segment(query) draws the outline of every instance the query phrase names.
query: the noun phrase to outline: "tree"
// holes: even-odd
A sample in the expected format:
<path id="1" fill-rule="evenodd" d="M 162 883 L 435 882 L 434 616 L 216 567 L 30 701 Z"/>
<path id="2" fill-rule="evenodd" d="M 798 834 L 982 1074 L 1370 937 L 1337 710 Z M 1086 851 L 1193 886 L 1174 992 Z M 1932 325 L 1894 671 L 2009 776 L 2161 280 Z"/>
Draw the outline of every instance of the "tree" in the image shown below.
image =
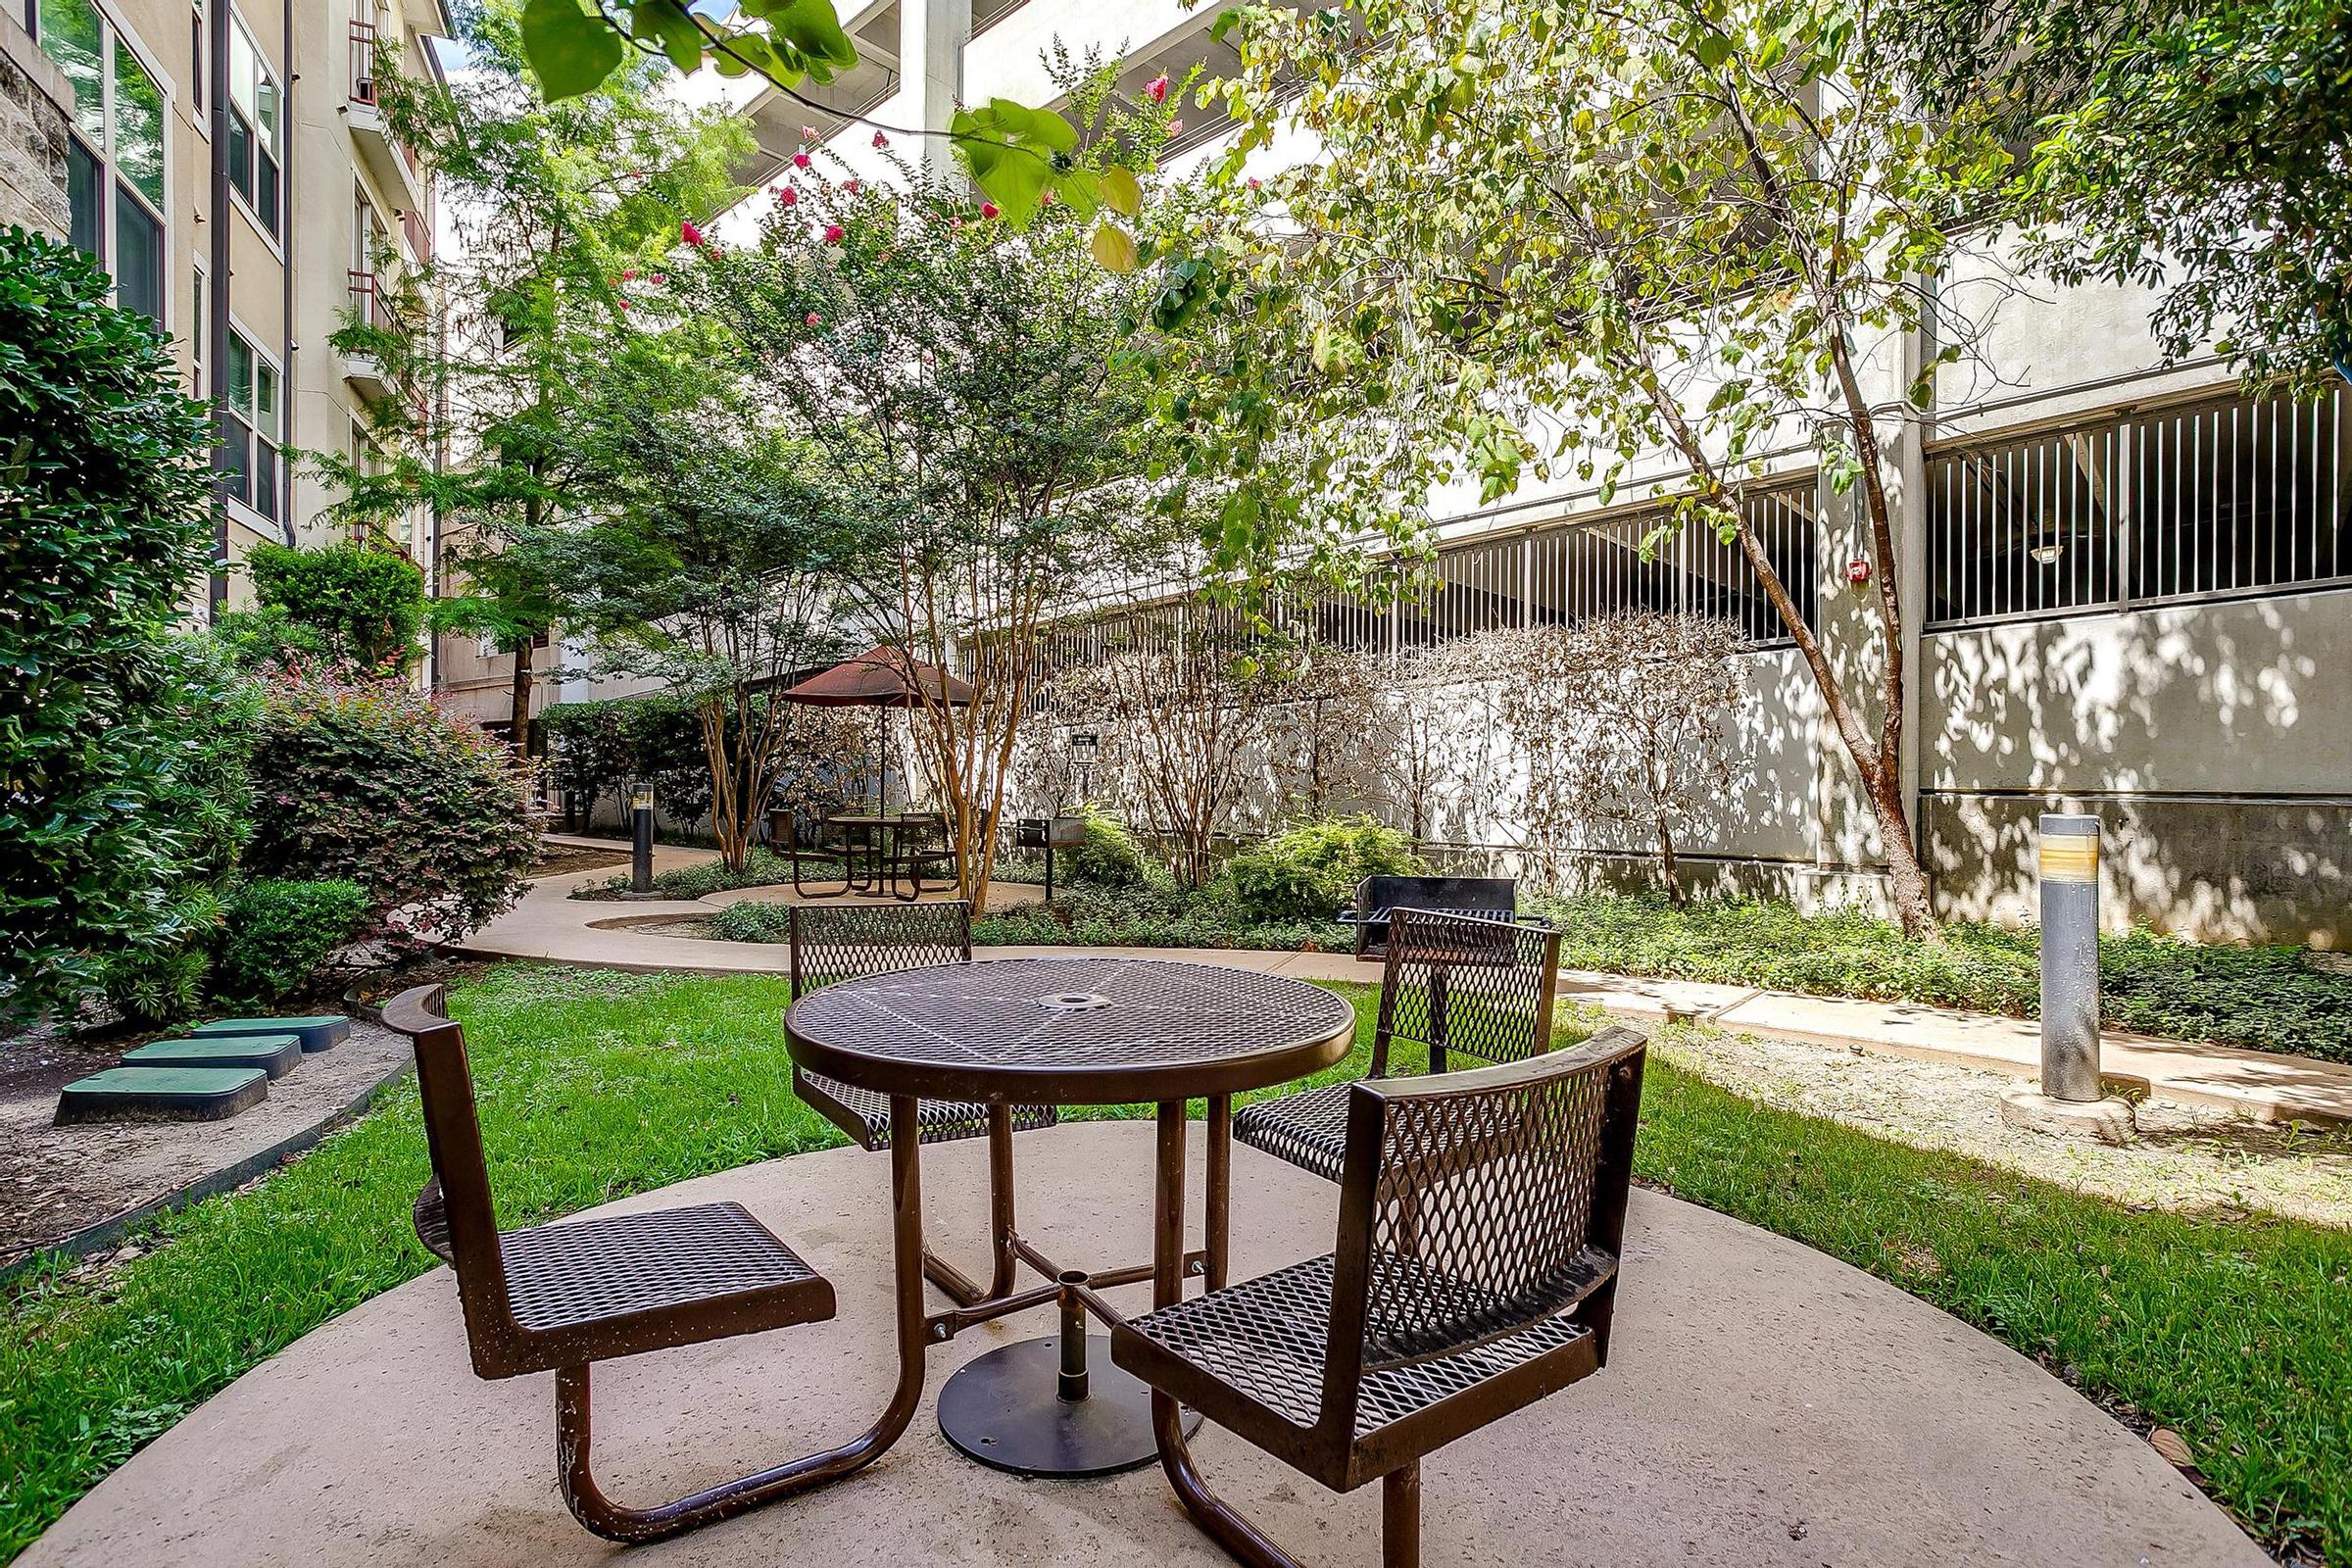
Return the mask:
<path id="1" fill-rule="evenodd" d="M 169 629 L 209 559 L 212 424 L 206 409 L 173 391 L 175 371 L 162 338 L 145 315 L 109 304 L 110 280 L 77 250 L 11 226 L 0 230 L 0 1022 L 22 1021 L 75 1001 L 97 978 L 110 949 L 170 939 L 174 917 L 169 902 L 189 851 L 172 814 L 153 808 L 175 794 L 183 758 L 166 697 L 173 685 Z"/>
<path id="2" fill-rule="evenodd" d="M 757 361 L 769 415 L 815 455 L 804 477 L 829 491 L 829 508 L 863 540 L 845 581 L 872 635 L 915 662 L 957 673 L 973 687 L 970 702 L 949 706 L 926 689 L 909 714 L 922 767 L 949 808 L 959 892 L 984 907 L 1019 726 L 1029 704 L 1042 626 L 1092 583 L 1139 575 L 1165 556 L 1175 530 L 1139 477 L 1151 461 L 1150 379 L 1124 351 L 1144 304 L 1139 289 L 1092 261 L 1089 219 L 1054 203 L 1025 231 L 989 220 L 985 209 L 899 165 L 903 190 L 805 171 L 749 251 L 706 245 L 679 284 L 689 309 L 726 327 Z M 1130 125 L 1164 121 L 1159 105 L 1132 112 L 1096 99 L 1099 141 L 1126 140 Z"/>
<path id="3" fill-rule="evenodd" d="M 1593 824 L 1615 824 L 1654 847 L 1661 883 L 1677 907 L 1689 902 L 1678 873 L 1677 833 L 1702 804 L 1731 800 L 1740 750 L 1729 725 L 1745 687 L 1741 660 L 1747 644 L 1736 622 L 1692 613 L 1638 611 L 1499 634 L 1492 667 L 1501 672 L 1498 712 L 1528 762 L 1527 822 L 1530 837 L 1556 861 Z"/>
<path id="4" fill-rule="evenodd" d="M 1901 787 L 1905 668 L 1898 562 L 1882 455 L 1881 407 L 1905 392 L 1924 400 L 1933 364 L 1905 383 L 1871 364 L 1921 323 L 1924 288 L 1960 247 L 1953 228 L 2000 190 L 2009 161 L 1984 111 L 1929 116 L 1904 94 L 1878 13 L 1838 4 L 1748 0 L 1702 8 L 1669 0 L 1499 11 L 1468 0 L 1373 0 L 1351 12 L 1354 28 L 1270 7 L 1236 13 L 1242 65 L 1220 91 L 1243 131 L 1206 203 L 1173 211 L 1157 320 L 1189 331 L 1184 362 L 1231 388 L 1222 399 L 1184 398 L 1195 466 L 1236 485 L 1217 533 L 1220 564 L 1250 564 L 1368 525 L 1409 541 L 1438 483 L 1469 479 L 1492 501 L 1530 477 L 1597 476 L 1604 506 L 1636 466 L 1662 454 L 1682 471 L 1649 487 L 1669 500 L 1668 527 L 1704 526 L 1737 545 L 1811 672 L 1874 817 L 1901 922 L 1916 933 L 1935 923 Z M 1808 438 L 1837 491 L 1850 495 L 1872 568 L 1873 609 L 1849 668 L 1832 660 L 1741 512 L 1767 448 Z M 1245 161 L 1293 118 L 1321 141 L 1322 160 L 1253 183 Z M 1268 453 L 1302 452 L 1307 482 L 1279 494 L 1250 480 Z M 1943 361 L 1963 351 L 1947 321 Z"/>
<path id="5" fill-rule="evenodd" d="M 2033 225 L 2024 260 L 2061 282 L 2132 281 L 2160 292 L 2152 324 L 2166 357 L 2178 362 L 2216 340 L 2251 385 L 2314 393 L 2352 375 L 2352 10 L 2341 0 L 2262 0 L 2218 7 L 2174 0 L 1912 0 L 1894 14 L 1913 75 L 1934 106 L 1987 100 L 2008 106 L 2017 137 L 2037 139 L 2017 214 Z"/>
<path id="6" fill-rule="evenodd" d="M 1102 614 L 1085 640 L 1086 656 L 1057 670 L 1040 697 L 1059 723 L 1097 732 L 1102 745 L 1096 781 L 1103 798 L 1118 803 L 1158 836 L 1169 868 L 1185 885 L 1200 887 L 1214 873 L 1214 841 L 1235 826 L 1252 782 L 1266 765 L 1296 655 L 1260 634 L 1250 615 L 1199 599 L 1126 607 Z"/>
<path id="7" fill-rule="evenodd" d="M 333 337 L 338 349 L 371 358 L 401 390 L 371 411 L 378 459 L 316 458 L 317 466 L 348 495 L 333 514 L 364 530 L 424 505 L 441 520 L 448 573 L 431 615 L 435 630 L 485 637 L 514 661 L 509 737 L 517 757 L 529 755 L 534 650 L 552 638 L 566 609 L 560 536 L 584 520 L 616 404 L 644 391 L 635 370 L 642 321 L 662 310 L 662 276 L 684 232 L 739 194 L 728 171 L 750 146 L 746 125 L 718 110 L 689 111 L 673 101 L 669 67 L 642 59 L 562 103 L 542 103 L 527 78 L 521 39 L 527 8 L 507 0 L 480 0 L 458 14 L 468 68 L 448 82 L 404 78 L 389 59 L 377 64 L 377 95 L 402 141 L 432 167 L 457 237 L 437 261 L 403 270 L 389 255 L 377 259 L 380 311 L 351 318 Z"/>
<path id="8" fill-rule="evenodd" d="M 605 519 L 565 540 L 563 556 L 579 624 L 596 638 L 598 663 L 608 670 L 655 676 L 696 709 L 708 770 L 714 834 L 730 868 L 745 866 L 763 813 L 784 774 L 829 744 L 830 717 L 782 700 L 781 691 L 801 674 L 851 652 L 843 591 L 858 537 L 841 522 L 828 492 L 809 472 L 816 459 L 805 444 L 787 440 L 728 398 L 719 360 L 648 344 L 634 363 L 643 396 L 613 406 L 595 468 L 605 476 L 594 495 Z"/>

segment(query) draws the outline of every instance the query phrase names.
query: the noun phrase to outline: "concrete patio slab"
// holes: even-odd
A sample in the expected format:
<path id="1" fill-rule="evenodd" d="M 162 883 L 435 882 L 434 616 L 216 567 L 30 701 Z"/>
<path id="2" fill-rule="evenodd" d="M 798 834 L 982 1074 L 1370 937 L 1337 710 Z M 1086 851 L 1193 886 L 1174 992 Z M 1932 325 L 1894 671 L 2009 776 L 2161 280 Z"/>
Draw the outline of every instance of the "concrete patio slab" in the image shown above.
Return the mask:
<path id="1" fill-rule="evenodd" d="M 2028 1360 L 1892 1287 L 1789 1242 L 1652 1193 L 1635 1195 L 1612 1363 L 1602 1374 L 1437 1453 L 1425 1468 L 1428 1557 L 1433 1563 L 1776 1568 L 1859 1564 L 2263 1568 L 2268 1561 L 2203 1495 L 2134 1438 Z M 468 1374 L 452 1275 L 438 1269 L 325 1325 L 208 1402 L 94 1490 L 20 1560 L 27 1568 L 207 1565 L 812 1564 L 1165 1565 L 1205 1568 L 1226 1560 L 1188 1525 L 1155 1468 L 1090 1483 L 1022 1482 L 963 1460 L 939 1438 L 928 1402 L 895 1452 L 852 1481 L 667 1544 L 620 1551 L 579 1531 L 556 1495 L 551 1378 L 481 1384 Z M 886 1171 L 882 1158 L 846 1148 L 742 1169 L 612 1206 L 623 1209 L 730 1198 L 743 1202 L 832 1277 L 842 1303 L 836 1322 L 615 1362 L 598 1374 L 600 1473 L 621 1499 L 647 1501 L 843 1439 L 880 1408 L 890 1381 Z M 1149 1255 L 1151 1130 L 1141 1123 L 1088 1123 L 1022 1135 L 1018 1145 L 1026 1228 L 1070 1263 L 1123 1262 Z M 1213 1484 L 1311 1565 L 1377 1563 L 1378 1488 L 1335 1497 L 1210 1427 L 1195 1447 Z M 1247 1276 L 1330 1247 L 1335 1190 L 1245 1148 L 1235 1166 L 1237 1274 Z M 968 1255 L 984 1217 L 984 1150 L 968 1143 L 925 1152 L 932 1235 Z M 971 1355 L 1048 1330 L 1050 1309 L 965 1335 L 930 1354 L 930 1391 Z"/>

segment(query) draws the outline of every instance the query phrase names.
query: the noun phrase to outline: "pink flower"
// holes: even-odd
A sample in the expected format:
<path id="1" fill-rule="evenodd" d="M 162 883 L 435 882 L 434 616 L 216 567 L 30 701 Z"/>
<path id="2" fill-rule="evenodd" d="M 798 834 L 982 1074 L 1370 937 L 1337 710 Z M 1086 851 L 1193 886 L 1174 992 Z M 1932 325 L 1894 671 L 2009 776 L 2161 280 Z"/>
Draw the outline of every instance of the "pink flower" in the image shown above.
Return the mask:
<path id="1" fill-rule="evenodd" d="M 889 146 L 888 137 L 882 132 L 878 130 L 873 135 L 872 144 L 877 150 Z"/>
<path id="2" fill-rule="evenodd" d="M 844 182 L 843 189 L 846 194 L 854 195 L 858 194 L 860 188 L 860 182 L 855 177 Z"/>
<path id="3" fill-rule="evenodd" d="M 779 188 L 777 194 L 780 204 L 785 207 L 789 208 L 797 205 L 798 197 L 797 188 L 789 186 Z"/>
<path id="4" fill-rule="evenodd" d="M 1169 77 L 1163 73 L 1145 85 L 1145 91 L 1152 101 L 1156 104 L 1164 102 L 1170 87 Z"/>
<path id="5" fill-rule="evenodd" d="M 638 274 L 637 270 L 633 269 L 627 269 L 621 273 L 621 281 L 631 281 L 637 278 Z"/>
<path id="6" fill-rule="evenodd" d="M 1000 217 L 1000 210 L 993 202 L 983 201 L 980 208 L 981 217 L 992 220 Z"/>
<path id="7" fill-rule="evenodd" d="M 631 302 L 624 298 L 616 302 L 619 308 L 624 311 L 631 309 Z"/>
<path id="8" fill-rule="evenodd" d="M 701 247 L 707 243 L 702 230 L 690 220 L 681 221 L 680 232 L 682 241 L 691 246 Z"/>
<path id="9" fill-rule="evenodd" d="M 840 224 L 827 224 L 823 236 L 825 243 L 832 244 L 838 244 L 842 242 L 845 236 L 845 231 Z"/>
<path id="10" fill-rule="evenodd" d="M 950 217 L 949 225 L 952 232 L 960 230 L 963 225 L 963 220 L 958 217 Z"/>
<path id="11" fill-rule="evenodd" d="M 801 169 L 807 169 L 810 167 L 811 161 L 809 155 L 805 152 L 798 152 L 793 157 L 794 166 Z"/>
<path id="12" fill-rule="evenodd" d="M 1169 138 L 1173 138 L 1181 133 L 1184 128 L 1184 122 L 1181 118 L 1170 121 L 1166 128 L 1166 134 Z"/>
<path id="13" fill-rule="evenodd" d="M 1042 190 L 1038 198 L 1038 203 L 1041 207 L 1052 205 L 1055 199 L 1055 194 L 1052 189 Z"/>
<path id="14" fill-rule="evenodd" d="M 818 140 L 820 132 L 817 127 L 810 125 L 803 125 L 801 129 L 801 136 L 804 142 L 813 143 Z"/>
<path id="15" fill-rule="evenodd" d="M 658 285 L 666 285 L 666 274 L 659 272 L 652 274 L 650 281 Z"/>
<path id="16" fill-rule="evenodd" d="M 809 311 L 805 318 L 805 324 L 812 328 L 820 325 L 821 318 L 817 312 Z"/>
<path id="17" fill-rule="evenodd" d="M 1248 187 L 1252 190 L 1258 190 L 1261 186 L 1261 181 L 1259 177 L 1255 176 L 1250 176 L 1247 181 Z"/>

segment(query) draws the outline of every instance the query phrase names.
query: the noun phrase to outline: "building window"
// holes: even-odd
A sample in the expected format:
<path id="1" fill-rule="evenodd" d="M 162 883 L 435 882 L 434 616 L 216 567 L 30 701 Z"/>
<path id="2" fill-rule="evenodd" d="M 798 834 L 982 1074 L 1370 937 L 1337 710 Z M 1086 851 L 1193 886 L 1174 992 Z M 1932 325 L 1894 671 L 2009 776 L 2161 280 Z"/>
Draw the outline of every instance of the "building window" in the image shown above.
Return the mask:
<path id="1" fill-rule="evenodd" d="M 34 14 L 40 46 L 74 85 L 74 103 L 67 156 L 71 241 L 112 273 L 118 303 L 165 322 L 165 149 L 166 106 L 162 89 L 128 41 L 101 17 L 90 0 L 39 0 Z"/>
<path id="2" fill-rule="evenodd" d="M 273 236 L 280 232 L 282 91 L 241 21 L 232 18 L 229 41 L 229 101 L 227 162 L 231 184 L 261 227 Z"/>
<path id="3" fill-rule="evenodd" d="M 226 493 L 273 522 L 280 518 L 280 447 L 282 443 L 282 416 L 278 368 L 232 327 L 226 343 L 226 371 L 229 415 L 224 464 Z"/>
<path id="4" fill-rule="evenodd" d="M 2241 398 L 2107 419 L 2072 428 L 1982 443 L 1932 454 L 1928 466 L 1932 626 L 2114 611 L 2139 605 L 2287 593 L 2352 582 L 2352 399 L 2337 391 L 2312 401 Z"/>

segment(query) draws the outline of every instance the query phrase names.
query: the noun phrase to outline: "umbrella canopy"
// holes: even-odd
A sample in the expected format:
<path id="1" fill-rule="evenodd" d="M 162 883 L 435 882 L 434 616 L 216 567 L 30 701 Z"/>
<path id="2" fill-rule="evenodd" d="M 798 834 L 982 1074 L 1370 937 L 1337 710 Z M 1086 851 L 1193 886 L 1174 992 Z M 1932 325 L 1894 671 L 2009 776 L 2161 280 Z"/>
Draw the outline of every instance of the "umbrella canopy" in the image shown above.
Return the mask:
<path id="1" fill-rule="evenodd" d="M 876 810 L 887 808 L 888 750 L 883 730 L 887 710 L 934 704 L 958 707 L 969 706 L 979 695 L 972 685 L 928 664 L 913 660 L 901 649 L 881 644 L 777 694 L 785 701 L 823 707 L 871 707 L 876 709 Z"/>
<path id="2" fill-rule="evenodd" d="M 784 700 L 817 706 L 848 707 L 858 706 L 910 708 L 927 703 L 960 707 L 970 705 L 979 694 L 969 683 L 910 658 L 899 648 L 879 645 L 779 693 Z"/>

